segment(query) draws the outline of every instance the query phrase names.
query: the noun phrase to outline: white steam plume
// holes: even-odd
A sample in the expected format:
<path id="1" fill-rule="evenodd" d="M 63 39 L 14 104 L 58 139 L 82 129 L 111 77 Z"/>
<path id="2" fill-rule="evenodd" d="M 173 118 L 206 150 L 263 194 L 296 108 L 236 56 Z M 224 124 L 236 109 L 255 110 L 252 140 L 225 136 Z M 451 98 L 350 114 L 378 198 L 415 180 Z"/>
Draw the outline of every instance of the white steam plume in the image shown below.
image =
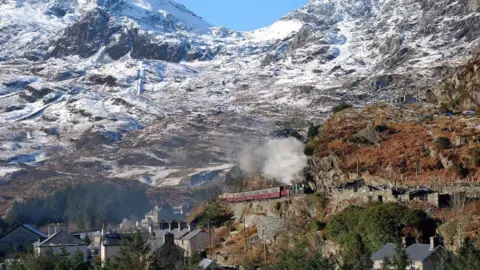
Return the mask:
<path id="1" fill-rule="evenodd" d="M 286 184 L 292 184 L 293 179 L 299 179 L 303 178 L 301 174 L 302 170 L 307 166 L 307 157 L 304 153 L 304 149 L 305 147 L 303 143 L 293 138 L 284 138 L 282 139 L 273 139 L 258 147 L 249 146 L 243 148 L 243 149 L 239 156 L 239 165 L 243 172 L 250 174 L 262 173 L 266 177 L 270 179 L 274 179 L 282 182 Z"/>

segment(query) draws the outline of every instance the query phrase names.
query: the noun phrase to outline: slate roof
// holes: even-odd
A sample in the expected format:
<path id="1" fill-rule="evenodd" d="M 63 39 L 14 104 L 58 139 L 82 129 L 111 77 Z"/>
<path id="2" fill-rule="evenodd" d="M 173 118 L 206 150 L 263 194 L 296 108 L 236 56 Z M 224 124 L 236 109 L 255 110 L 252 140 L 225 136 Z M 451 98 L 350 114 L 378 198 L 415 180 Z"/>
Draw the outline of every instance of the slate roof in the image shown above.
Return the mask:
<path id="1" fill-rule="evenodd" d="M 37 235 L 41 238 L 43 239 L 47 237 L 46 235 L 38 230 L 32 226 L 28 224 L 23 224 L 16 227 L 10 231 L 6 234 L 1 237 L 0 238 L 1 239 L 5 237 L 20 227 L 22 227 L 28 230 Z"/>
<path id="2" fill-rule="evenodd" d="M 412 244 L 406 248 L 406 252 L 407 256 L 410 261 L 423 261 L 444 247 L 438 245 L 434 250 L 430 249 L 430 244 Z M 371 259 L 375 261 L 384 260 L 385 258 L 392 259 L 395 253 L 396 245 L 392 243 L 388 243 L 385 245 L 374 254 L 372 255 Z"/>
<path id="3" fill-rule="evenodd" d="M 39 230 L 28 224 L 23 224 L 22 226 L 36 234 L 42 237 L 42 238 L 46 238 L 48 236 L 43 233 L 39 231 Z"/>
<path id="4" fill-rule="evenodd" d="M 34 246 L 38 247 L 49 246 L 47 247 L 64 246 L 80 246 L 84 245 L 86 246 L 87 244 L 81 240 L 73 236 L 72 236 L 65 231 L 61 230 L 60 230 L 55 233 L 52 234 L 42 241 L 38 241 L 33 244 Z"/>
<path id="5" fill-rule="evenodd" d="M 187 228 L 185 228 L 181 230 L 177 229 L 174 229 L 171 231 L 167 229 L 161 230 L 156 230 L 154 231 L 155 235 L 155 238 L 159 238 L 163 240 L 164 235 L 167 233 L 172 233 L 174 234 L 174 238 L 177 240 L 181 238 L 185 235 L 189 233 L 189 229 Z"/>
<path id="6" fill-rule="evenodd" d="M 180 239 L 183 240 L 189 240 L 196 236 L 197 235 L 201 232 L 203 231 L 200 229 L 196 229 L 192 231 L 187 234 Z"/>
<path id="7" fill-rule="evenodd" d="M 205 258 L 203 259 L 199 262 L 198 267 L 202 269 L 206 269 L 210 267 L 211 265 L 212 267 L 213 261 L 214 260 L 206 259 Z"/>

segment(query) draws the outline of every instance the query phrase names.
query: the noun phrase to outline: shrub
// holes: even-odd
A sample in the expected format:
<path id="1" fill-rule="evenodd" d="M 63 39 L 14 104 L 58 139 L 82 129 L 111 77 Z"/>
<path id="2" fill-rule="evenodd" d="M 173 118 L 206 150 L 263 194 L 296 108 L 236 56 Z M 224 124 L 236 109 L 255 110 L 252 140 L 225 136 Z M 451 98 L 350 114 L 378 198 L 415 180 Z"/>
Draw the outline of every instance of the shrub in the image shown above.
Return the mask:
<path id="1" fill-rule="evenodd" d="M 305 147 L 304 154 L 308 156 L 312 156 L 314 154 L 315 148 L 315 144 L 314 142 L 311 142 L 307 143 Z"/>
<path id="2" fill-rule="evenodd" d="M 460 164 L 455 164 L 455 168 L 460 176 L 464 178 L 468 176 L 469 172 L 468 168 L 467 168 L 462 164 L 464 163 L 458 163 Z"/>
<path id="3" fill-rule="evenodd" d="M 349 207 L 336 215 L 333 218 L 327 225 L 327 233 L 330 238 L 341 245 L 344 249 L 347 261 L 352 262 L 355 260 L 355 254 L 358 249 L 359 244 L 365 245 L 366 249 L 370 252 L 374 252 L 387 242 L 396 242 L 400 240 L 401 233 L 405 227 L 409 227 L 414 228 L 425 239 L 435 234 L 436 224 L 434 220 L 428 217 L 426 213 L 421 210 L 415 209 L 411 209 L 401 204 L 389 203 L 383 204 L 371 204 L 364 207 L 354 206 Z"/>
<path id="4" fill-rule="evenodd" d="M 204 211 L 198 218 L 198 223 L 200 226 L 207 227 L 209 223 L 213 226 L 219 227 L 225 224 L 233 218 L 233 214 L 227 205 L 221 203 L 216 201 L 212 201 L 205 207 Z"/>
<path id="5" fill-rule="evenodd" d="M 439 150 L 443 150 L 448 149 L 451 145 L 451 143 L 449 139 L 445 137 L 438 137 L 434 142 L 435 147 Z"/>
<path id="6" fill-rule="evenodd" d="M 277 201 L 273 203 L 273 208 L 277 210 L 278 212 L 280 210 L 281 206 L 281 202 Z"/>
<path id="7" fill-rule="evenodd" d="M 474 147 L 469 149 L 468 157 L 470 161 L 474 166 L 479 167 L 480 167 L 480 148 L 478 147 Z"/>
<path id="8" fill-rule="evenodd" d="M 314 138 L 315 137 L 319 135 L 319 130 L 321 127 L 321 125 L 316 125 L 310 124 L 308 131 L 308 139 Z"/>
<path id="9" fill-rule="evenodd" d="M 387 125 L 383 124 L 381 125 L 377 125 L 375 128 L 376 131 L 381 132 L 387 131 L 389 129 Z"/>
<path id="10" fill-rule="evenodd" d="M 333 113 L 337 113 L 346 109 L 351 108 L 354 106 L 348 103 L 343 102 L 341 103 L 340 104 L 333 107 L 332 110 Z"/>

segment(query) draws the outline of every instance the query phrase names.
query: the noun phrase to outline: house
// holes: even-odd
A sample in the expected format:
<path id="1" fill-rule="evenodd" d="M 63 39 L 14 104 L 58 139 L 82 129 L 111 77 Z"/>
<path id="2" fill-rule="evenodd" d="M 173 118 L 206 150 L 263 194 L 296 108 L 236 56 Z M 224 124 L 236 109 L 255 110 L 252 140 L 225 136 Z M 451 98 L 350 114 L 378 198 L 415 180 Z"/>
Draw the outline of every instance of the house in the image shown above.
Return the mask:
<path id="1" fill-rule="evenodd" d="M 65 230 L 55 230 L 54 233 L 50 234 L 46 239 L 37 241 L 33 244 L 35 251 L 37 255 L 53 253 L 53 254 L 57 254 L 62 253 L 64 248 L 68 252 L 70 256 L 74 254 L 78 251 L 83 252 L 84 261 L 87 261 L 87 257 L 88 247 L 87 243 L 71 235 Z"/>
<path id="2" fill-rule="evenodd" d="M 148 225 L 153 224 L 151 223 L 156 224 L 165 219 L 172 219 L 174 216 L 174 212 L 172 207 L 168 204 L 165 204 L 160 207 L 156 206 L 150 211 L 145 215 L 145 219 L 141 221 L 142 225 L 148 222 Z"/>
<path id="3" fill-rule="evenodd" d="M 121 247 L 121 240 L 122 238 L 120 234 L 106 234 L 103 240 L 101 241 L 100 254 L 102 265 L 108 260 L 113 261 L 119 256 Z"/>
<path id="4" fill-rule="evenodd" d="M 403 238 L 403 244 L 410 264 L 406 269 L 431 270 L 435 270 L 440 260 L 444 250 L 443 246 L 439 242 L 438 238 L 434 237 L 430 237 L 430 244 L 415 244 L 414 241 L 409 238 Z M 373 254 L 371 258 L 374 263 L 373 269 L 382 269 L 382 265 L 385 259 L 392 261 L 396 250 L 397 245 L 393 243 L 387 243 L 383 247 Z"/>
<path id="5" fill-rule="evenodd" d="M 46 235 L 33 227 L 33 226 L 27 224 L 23 224 L 18 226 L 5 235 L 0 239 L 0 258 L 5 257 L 12 252 L 27 251 L 32 244 L 40 239 L 40 241 L 48 237 Z"/>
<path id="6" fill-rule="evenodd" d="M 124 232 L 128 232 L 135 231 L 137 227 L 135 221 L 125 218 L 121 222 L 118 227 L 119 231 Z"/>
<path id="7" fill-rule="evenodd" d="M 390 104 L 394 106 L 402 106 L 414 104 L 418 103 L 418 99 L 413 96 L 407 94 L 407 95 L 400 96 L 392 99 L 390 100 Z"/>
<path id="8" fill-rule="evenodd" d="M 155 226 L 150 226 L 149 229 L 150 235 L 150 239 L 146 241 L 152 246 L 152 250 L 161 247 L 164 243 L 165 234 L 173 234 L 175 241 L 180 239 L 191 231 L 191 226 L 187 225 L 188 224 L 184 222 L 170 221 L 164 221 Z"/>
<path id="9" fill-rule="evenodd" d="M 188 257 L 190 257 L 195 253 L 193 252 L 198 252 L 202 250 L 207 248 L 208 244 L 208 235 L 209 234 L 204 231 L 199 229 L 194 229 L 196 230 L 191 231 L 177 240 L 175 240 L 175 244 L 179 246 L 185 250 Z"/>
<path id="10" fill-rule="evenodd" d="M 185 261 L 185 251 L 180 247 L 175 244 L 174 235 L 173 233 L 165 233 L 163 240 L 164 244 L 157 248 L 152 248 L 152 256 L 155 260 L 159 267 L 163 269 L 174 269 L 174 267 L 180 263 Z"/>

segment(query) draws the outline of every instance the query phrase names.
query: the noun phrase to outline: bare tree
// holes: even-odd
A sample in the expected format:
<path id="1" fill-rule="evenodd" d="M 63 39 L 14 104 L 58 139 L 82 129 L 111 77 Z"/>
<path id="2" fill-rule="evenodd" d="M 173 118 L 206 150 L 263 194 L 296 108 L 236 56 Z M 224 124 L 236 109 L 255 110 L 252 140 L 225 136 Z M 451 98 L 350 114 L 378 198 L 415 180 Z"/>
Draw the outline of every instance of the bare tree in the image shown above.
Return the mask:
<path id="1" fill-rule="evenodd" d="M 464 232 L 471 222 L 471 214 L 466 212 L 465 206 L 467 201 L 467 197 L 464 192 L 460 192 L 453 195 L 452 207 L 455 214 L 456 225 L 455 232 L 453 240 L 456 247 L 460 247 L 462 245 Z"/>

